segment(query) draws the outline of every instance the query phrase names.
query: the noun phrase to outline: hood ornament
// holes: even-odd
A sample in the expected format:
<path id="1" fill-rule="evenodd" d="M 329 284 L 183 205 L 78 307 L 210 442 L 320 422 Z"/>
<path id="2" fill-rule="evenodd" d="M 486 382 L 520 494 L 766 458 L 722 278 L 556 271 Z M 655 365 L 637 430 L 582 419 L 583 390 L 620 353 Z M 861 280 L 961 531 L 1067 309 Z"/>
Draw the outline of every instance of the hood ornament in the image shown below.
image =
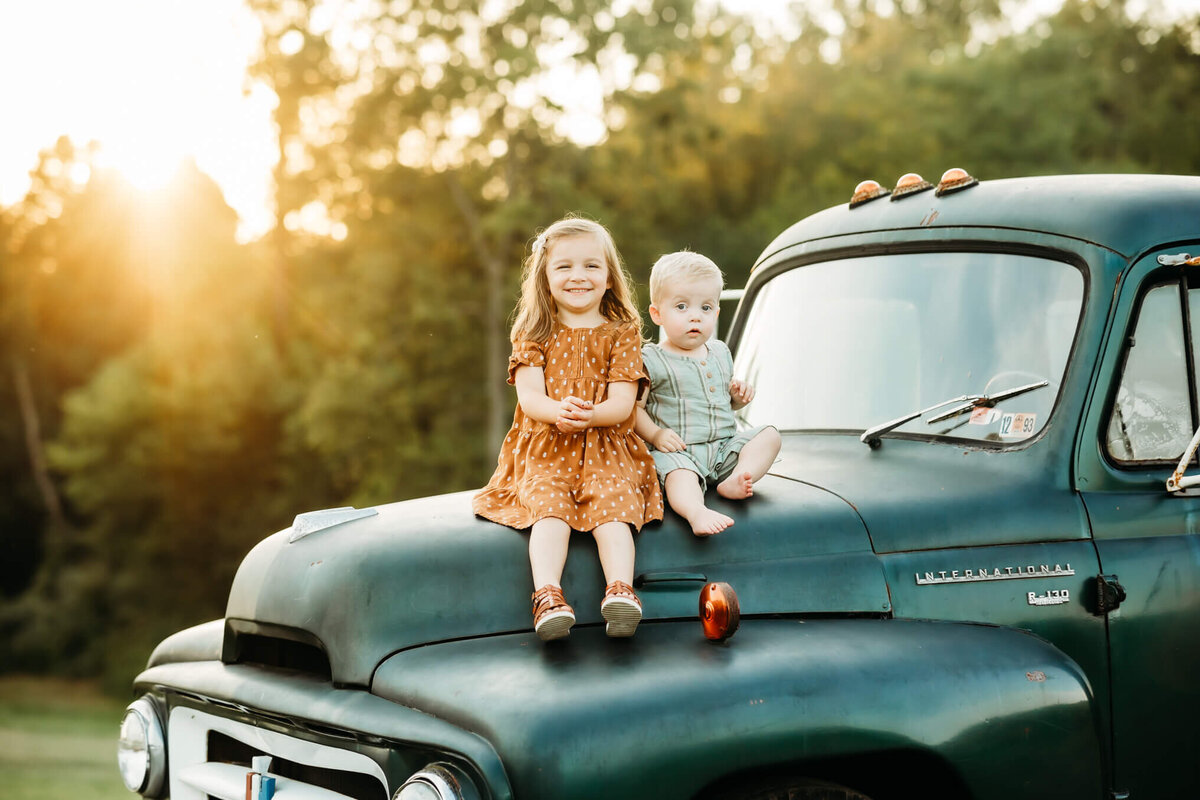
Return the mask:
<path id="1" fill-rule="evenodd" d="M 290 530 L 288 541 L 293 543 L 311 534 L 336 526 L 378 514 L 376 508 L 358 509 L 351 507 L 335 508 L 302 513 L 296 516 Z"/>

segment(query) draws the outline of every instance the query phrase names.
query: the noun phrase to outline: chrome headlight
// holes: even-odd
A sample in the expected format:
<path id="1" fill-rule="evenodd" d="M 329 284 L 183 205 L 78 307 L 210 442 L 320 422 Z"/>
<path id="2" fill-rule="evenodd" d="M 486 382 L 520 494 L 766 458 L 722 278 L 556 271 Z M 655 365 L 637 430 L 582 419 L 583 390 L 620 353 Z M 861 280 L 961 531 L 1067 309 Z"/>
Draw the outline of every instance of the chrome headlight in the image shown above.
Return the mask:
<path id="1" fill-rule="evenodd" d="M 430 764 L 411 776 L 393 795 L 393 800 L 477 800 L 480 796 L 474 785 L 462 771 L 450 764 L 439 762 Z"/>
<path id="2" fill-rule="evenodd" d="M 149 697 L 143 697 L 128 706 L 121 723 L 117 754 L 118 766 L 124 783 L 129 790 L 150 797 L 158 797 L 162 792 L 166 770 L 166 755 L 162 725 L 154 703 Z"/>

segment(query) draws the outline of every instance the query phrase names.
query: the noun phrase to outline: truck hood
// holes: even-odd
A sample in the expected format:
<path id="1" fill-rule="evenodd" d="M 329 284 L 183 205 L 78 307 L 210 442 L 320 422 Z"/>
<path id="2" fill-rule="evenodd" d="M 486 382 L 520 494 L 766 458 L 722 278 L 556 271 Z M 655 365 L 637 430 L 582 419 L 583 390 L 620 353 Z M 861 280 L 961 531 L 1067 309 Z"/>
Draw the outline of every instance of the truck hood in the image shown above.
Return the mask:
<path id="1" fill-rule="evenodd" d="M 860 443 L 857 434 L 785 434 L 783 448 L 771 474 L 822 488 L 853 506 L 868 530 L 874 551 L 879 554 L 973 546 L 1003 545 L 1085 538 L 1089 529 L 1084 507 L 1069 485 L 1069 448 L 1057 448 L 1035 441 L 1015 449 L 986 449 L 948 442 L 886 437 L 877 450 Z"/>
<path id="2" fill-rule="evenodd" d="M 237 660 L 231 639 L 244 635 L 299 641 L 320 648 L 328 658 L 331 677 L 339 685 L 369 685 L 376 666 L 391 654 L 428 643 L 532 630 L 527 534 L 474 517 L 468 492 L 378 506 L 363 517 L 304 534 L 308 517 L 264 540 L 247 555 L 235 576 L 226 611 L 225 660 Z M 769 475 L 757 484 L 754 500 L 734 505 L 711 495 L 721 509 L 736 519 L 735 525 L 717 537 L 697 538 L 671 511 L 662 523 L 651 523 L 637 535 L 637 586 L 644 605 L 644 622 L 696 617 L 699 591 L 707 581 L 728 581 L 738 594 L 742 614 L 817 613 L 885 614 L 890 608 L 885 578 L 860 516 L 849 504 L 819 486 Z M 591 536 L 574 534 L 562 585 L 581 625 L 598 625 L 604 582 Z"/>

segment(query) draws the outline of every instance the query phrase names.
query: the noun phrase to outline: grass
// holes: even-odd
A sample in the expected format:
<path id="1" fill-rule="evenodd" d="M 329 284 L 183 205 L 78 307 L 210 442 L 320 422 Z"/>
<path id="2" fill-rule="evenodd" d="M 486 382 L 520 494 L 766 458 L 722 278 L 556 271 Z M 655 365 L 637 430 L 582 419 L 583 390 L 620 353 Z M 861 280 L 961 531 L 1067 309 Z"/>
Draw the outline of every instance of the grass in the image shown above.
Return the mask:
<path id="1" fill-rule="evenodd" d="M 124 703 L 102 695 L 93 683 L 49 678 L 0 676 L 0 785 L 5 800 L 51 800 L 86 797 L 92 800 L 130 800 L 137 797 L 125 789 L 116 768 L 116 744 Z"/>

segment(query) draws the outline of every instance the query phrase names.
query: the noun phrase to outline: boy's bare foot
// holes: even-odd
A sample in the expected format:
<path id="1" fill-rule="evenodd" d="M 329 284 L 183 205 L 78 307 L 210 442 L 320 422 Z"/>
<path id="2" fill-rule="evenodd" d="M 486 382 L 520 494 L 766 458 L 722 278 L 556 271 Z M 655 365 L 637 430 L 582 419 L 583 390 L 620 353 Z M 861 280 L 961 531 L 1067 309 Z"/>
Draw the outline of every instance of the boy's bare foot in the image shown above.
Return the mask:
<path id="1" fill-rule="evenodd" d="M 728 499 L 744 499 L 750 497 L 753 493 L 753 482 L 751 472 L 743 471 L 729 476 L 717 486 L 718 494 Z"/>
<path id="2" fill-rule="evenodd" d="M 717 534 L 734 524 L 734 519 L 705 507 L 695 514 L 687 518 L 692 527 L 693 533 L 697 536 L 709 536 Z"/>

